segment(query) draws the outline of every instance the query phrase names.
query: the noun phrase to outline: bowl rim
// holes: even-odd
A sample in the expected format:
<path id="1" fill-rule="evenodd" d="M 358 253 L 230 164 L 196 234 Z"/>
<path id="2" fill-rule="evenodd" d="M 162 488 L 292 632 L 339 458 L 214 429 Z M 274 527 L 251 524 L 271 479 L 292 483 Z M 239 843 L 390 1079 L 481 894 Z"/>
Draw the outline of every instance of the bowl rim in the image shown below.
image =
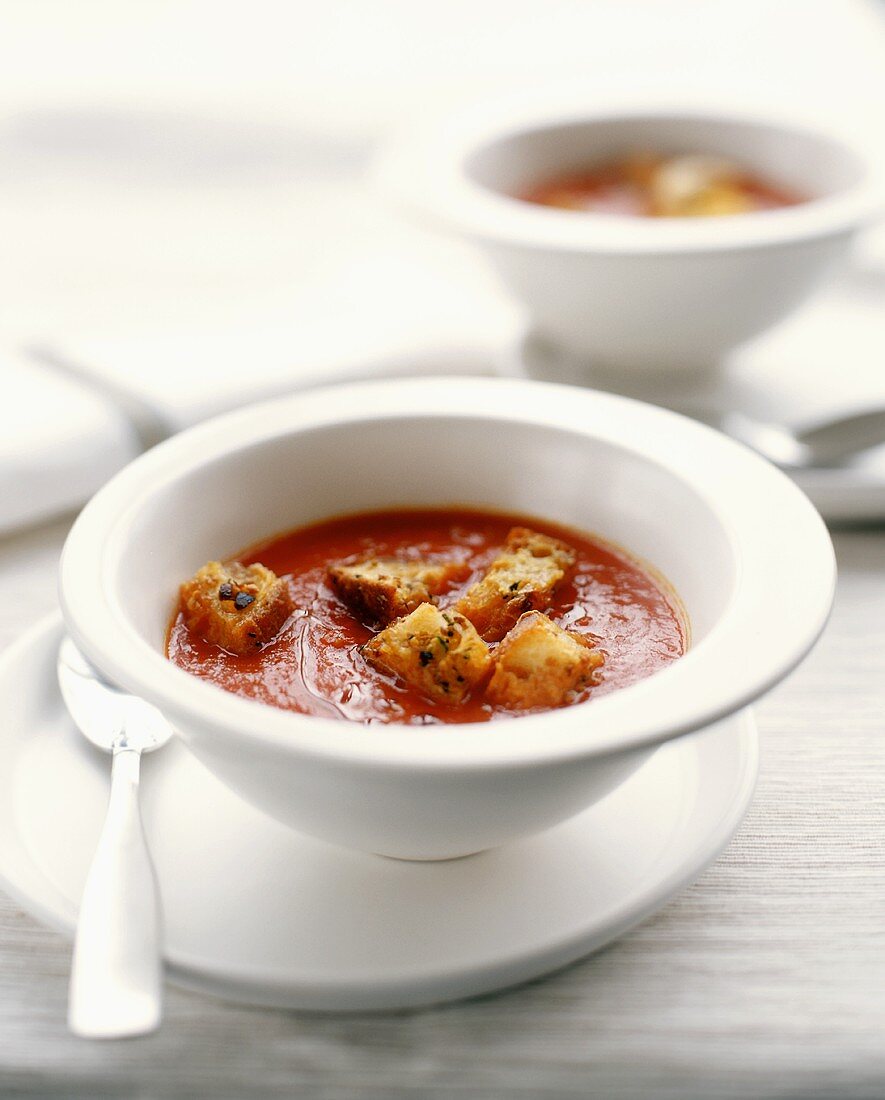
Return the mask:
<path id="1" fill-rule="evenodd" d="M 439 126 L 395 137 L 377 156 L 370 173 L 377 189 L 413 213 L 482 243 L 577 254 L 636 255 L 706 254 L 778 247 L 848 233 L 885 214 L 885 167 L 863 140 L 843 128 L 798 112 L 754 110 L 746 105 L 703 106 L 673 102 L 573 105 L 562 107 L 541 106 L 521 99 L 478 106 L 444 120 Z M 637 122 L 642 120 L 719 122 L 754 127 L 761 132 L 788 130 L 831 145 L 858 161 L 862 179 L 839 192 L 784 208 L 729 217 L 652 219 L 546 208 L 491 189 L 471 178 L 467 165 L 473 156 L 494 143 L 526 133 L 585 123 Z"/>
<path id="2" fill-rule="evenodd" d="M 748 705 L 786 675 L 808 652 L 828 620 L 835 584 L 835 558 L 825 525 L 809 501 L 785 475 L 743 446 L 686 417 L 624 397 L 550 383 L 460 376 L 347 384 L 314 390 L 241 409 L 180 433 L 134 460 L 100 489 L 76 519 L 64 546 L 59 573 L 60 602 L 69 633 L 97 668 L 119 686 L 156 704 L 176 723 L 210 726 L 244 743 L 380 768 L 477 770 L 585 758 L 637 750 L 704 727 Z M 543 426 L 600 439 L 663 467 L 694 490 L 725 529 L 737 561 L 736 589 L 720 620 L 698 646 L 660 672 L 600 699 L 518 719 L 437 727 L 373 726 L 371 733 L 359 723 L 296 714 L 233 695 L 174 666 L 128 623 L 109 586 L 127 531 L 149 499 L 189 473 L 247 447 L 318 428 L 422 416 L 480 418 Z M 789 568 L 771 569 L 771 562 L 789 562 Z"/>

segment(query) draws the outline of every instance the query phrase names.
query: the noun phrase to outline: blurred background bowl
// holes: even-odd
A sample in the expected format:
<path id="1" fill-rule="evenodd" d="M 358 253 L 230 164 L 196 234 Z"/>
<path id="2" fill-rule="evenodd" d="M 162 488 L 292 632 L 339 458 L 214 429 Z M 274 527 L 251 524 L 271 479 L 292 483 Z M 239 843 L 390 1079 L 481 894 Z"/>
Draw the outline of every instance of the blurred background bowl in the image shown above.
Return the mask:
<path id="1" fill-rule="evenodd" d="M 591 362 L 595 373 L 688 372 L 714 366 L 729 350 L 764 331 L 798 307 L 849 249 L 856 232 L 881 210 L 876 168 L 863 149 L 826 128 L 758 113 L 638 107 L 573 111 L 539 117 L 523 107 L 497 107 L 463 114 L 435 131 L 397 142 L 381 155 L 375 174 L 382 188 L 404 205 L 478 245 L 512 296 L 523 306 L 536 334 Z M 738 215 L 700 218 L 648 218 L 553 209 L 517 198 L 532 185 L 638 151 L 664 154 L 703 153 L 730 159 L 765 179 L 808 198 L 795 206 Z"/>

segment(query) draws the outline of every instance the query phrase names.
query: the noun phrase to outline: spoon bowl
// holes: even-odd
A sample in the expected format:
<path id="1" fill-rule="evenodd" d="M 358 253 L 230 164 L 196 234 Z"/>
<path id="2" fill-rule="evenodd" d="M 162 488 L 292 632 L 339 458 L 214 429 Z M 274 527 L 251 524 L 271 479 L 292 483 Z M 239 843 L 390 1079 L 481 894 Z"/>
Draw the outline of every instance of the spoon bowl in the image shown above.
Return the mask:
<path id="1" fill-rule="evenodd" d="M 58 680 L 65 705 L 78 728 L 92 744 L 106 752 L 113 752 L 116 745 L 144 752 L 150 752 L 166 744 L 173 734 L 173 729 L 158 709 L 146 701 L 122 691 L 103 679 L 70 638 L 66 636 L 59 649 L 57 665 Z"/>

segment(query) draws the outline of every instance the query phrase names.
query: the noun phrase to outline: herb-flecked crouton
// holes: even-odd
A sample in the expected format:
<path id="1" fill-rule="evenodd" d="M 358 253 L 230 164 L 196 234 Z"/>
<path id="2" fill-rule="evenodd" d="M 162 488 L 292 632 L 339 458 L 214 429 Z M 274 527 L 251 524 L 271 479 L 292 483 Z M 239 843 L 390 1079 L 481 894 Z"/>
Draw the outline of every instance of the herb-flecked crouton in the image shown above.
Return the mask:
<path id="1" fill-rule="evenodd" d="M 457 610 L 469 618 L 483 638 L 489 641 L 499 641 L 515 623 L 521 614 L 547 606 L 554 590 L 576 559 L 574 551 L 563 542 L 523 527 L 515 527 L 510 530 L 504 547 L 480 581 L 472 585 L 456 605 Z"/>
<path id="2" fill-rule="evenodd" d="M 493 658 L 494 669 L 486 694 L 490 702 L 515 709 L 557 706 L 567 701 L 568 696 L 591 682 L 594 671 L 604 663 L 603 654 L 581 635 L 563 630 L 540 611 L 523 614 L 496 649 Z"/>
<path id="3" fill-rule="evenodd" d="M 387 627 L 363 646 L 363 653 L 373 665 L 394 674 L 432 699 L 458 704 L 487 677 L 491 664 L 491 658 L 487 647 L 468 620 L 456 612 L 443 610 L 428 602 L 423 603 L 410 614 Z"/>
<path id="4" fill-rule="evenodd" d="M 232 653 L 240 655 L 255 651 L 273 639 L 293 609 L 286 583 L 261 564 L 246 565 L 236 562 L 225 564 L 212 560 L 180 587 L 180 605 L 185 624 L 189 630 L 206 640 Z"/>
<path id="5" fill-rule="evenodd" d="M 461 562 L 446 562 L 404 561 L 392 558 L 376 558 L 350 565 L 337 564 L 330 566 L 327 573 L 329 581 L 338 594 L 358 616 L 383 625 L 411 612 L 424 602 L 431 602 L 444 591 L 450 582 L 464 578 L 469 572 L 469 568 Z"/>

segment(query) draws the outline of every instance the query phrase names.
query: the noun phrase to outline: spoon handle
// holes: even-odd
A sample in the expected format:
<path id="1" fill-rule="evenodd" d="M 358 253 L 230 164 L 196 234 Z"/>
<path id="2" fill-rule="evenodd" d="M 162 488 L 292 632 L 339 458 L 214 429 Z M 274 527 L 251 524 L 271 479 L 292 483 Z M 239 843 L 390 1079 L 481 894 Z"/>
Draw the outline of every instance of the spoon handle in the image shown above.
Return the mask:
<path id="1" fill-rule="evenodd" d="M 106 818 L 84 889 L 75 940 L 69 995 L 68 1024 L 73 1033 L 87 1038 L 115 1038 L 148 1033 L 158 1027 L 162 1010 L 162 976 L 159 897 L 156 877 L 144 835 L 138 803 L 140 752 L 123 746 L 114 750 L 110 796 Z"/>
<path id="2" fill-rule="evenodd" d="M 873 447 L 885 444 L 885 407 L 877 407 L 857 413 L 831 419 L 796 433 L 799 441 L 814 450 L 816 464 L 830 462 L 837 463 Z"/>

